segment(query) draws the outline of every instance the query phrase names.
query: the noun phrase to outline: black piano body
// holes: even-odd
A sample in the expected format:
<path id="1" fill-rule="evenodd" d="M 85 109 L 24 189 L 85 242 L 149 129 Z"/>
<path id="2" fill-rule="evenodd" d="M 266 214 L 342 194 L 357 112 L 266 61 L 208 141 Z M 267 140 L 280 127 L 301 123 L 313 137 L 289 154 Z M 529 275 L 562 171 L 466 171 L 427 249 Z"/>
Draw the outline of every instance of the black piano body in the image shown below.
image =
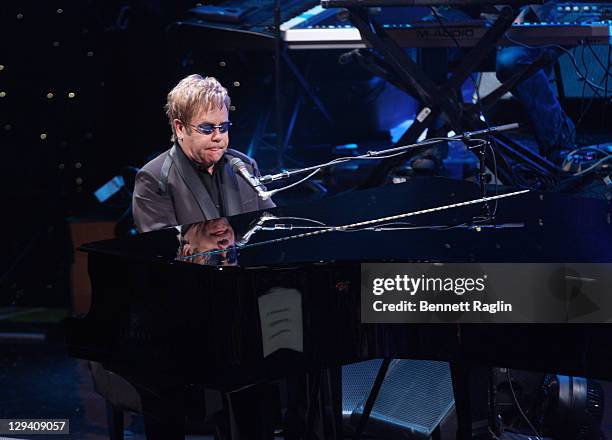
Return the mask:
<path id="1" fill-rule="evenodd" d="M 226 219 L 237 240 L 248 235 L 248 241 L 237 247 L 236 265 L 193 264 L 181 256 L 180 228 L 172 228 L 131 237 L 88 244 L 81 249 L 89 254 L 89 272 L 93 287 L 91 309 L 85 317 L 68 319 L 68 345 L 72 356 L 102 362 L 108 369 L 132 377 L 152 372 L 221 389 L 231 389 L 296 372 L 346 364 L 373 358 L 402 358 L 429 359 L 612 379 L 612 325 L 602 324 L 468 324 L 423 322 L 416 324 L 362 324 L 360 313 L 360 263 L 365 262 L 470 262 L 549 263 L 612 262 L 611 207 L 608 201 L 534 191 L 488 203 L 496 212 L 496 228 L 470 228 L 472 219 L 482 214 L 483 204 L 468 205 L 395 220 L 406 228 L 392 230 L 369 228 L 340 231 L 322 227 L 347 225 L 480 198 L 478 188 L 472 183 L 442 179 L 414 179 L 407 183 L 337 196 L 315 203 L 276 208 L 263 215 L 271 219 L 268 226 L 254 230 L 263 213 L 250 213 Z M 260 308 L 261 296 L 277 288 L 300 293 L 301 350 L 282 348 L 271 353 L 262 334 Z"/>

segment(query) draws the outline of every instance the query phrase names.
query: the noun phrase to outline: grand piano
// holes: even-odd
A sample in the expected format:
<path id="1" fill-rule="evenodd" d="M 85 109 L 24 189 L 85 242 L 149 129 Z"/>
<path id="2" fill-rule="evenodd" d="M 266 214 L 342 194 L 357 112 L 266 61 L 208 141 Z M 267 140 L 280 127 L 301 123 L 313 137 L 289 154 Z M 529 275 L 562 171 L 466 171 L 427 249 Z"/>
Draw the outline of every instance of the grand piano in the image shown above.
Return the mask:
<path id="1" fill-rule="evenodd" d="M 612 379 L 612 328 L 608 311 L 593 312 L 599 324 L 473 324 L 423 322 L 414 324 L 362 324 L 360 314 L 360 266 L 365 262 L 612 263 L 612 208 L 609 201 L 568 195 L 532 191 L 488 202 L 488 209 L 496 214 L 493 223 L 482 220 L 483 202 L 438 209 L 481 198 L 477 184 L 434 177 L 335 196 L 316 202 L 289 206 L 84 245 L 79 250 L 88 253 L 93 302 L 87 316 L 68 319 L 68 345 L 71 356 L 101 362 L 106 368 L 131 378 L 148 372 L 226 391 L 288 375 L 377 358 L 404 358 L 442 360 L 465 365 L 498 366 L 597 378 Z M 274 332 L 274 321 L 265 315 L 287 312 L 286 307 L 267 300 L 273 292 L 284 292 L 293 310 L 279 321 L 281 331 Z M 429 211 L 420 215 L 405 215 L 423 210 Z"/>

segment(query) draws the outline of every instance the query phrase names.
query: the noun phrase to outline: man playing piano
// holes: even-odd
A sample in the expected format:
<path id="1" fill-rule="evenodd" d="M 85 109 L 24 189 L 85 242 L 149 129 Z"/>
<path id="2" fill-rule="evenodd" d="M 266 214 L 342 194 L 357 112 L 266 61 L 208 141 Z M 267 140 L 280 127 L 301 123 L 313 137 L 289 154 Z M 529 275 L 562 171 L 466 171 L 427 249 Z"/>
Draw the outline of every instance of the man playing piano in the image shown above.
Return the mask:
<path id="1" fill-rule="evenodd" d="M 271 200 L 261 200 L 253 188 L 233 171 L 230 162 L 230 158 L 238 158 L 243 161 L 251 174 L 258 175 L 258 169 L 254 160 L 235 150 L 228 148 L 230 123 L 228 115 L 230 100 L 227 90 L 213 77 L 204 77 L 194 74 L 182 79 L 168 95 L 165 108 L 172 131 L 173 146 L 144 166 L 136 176 L 132 207 L 135 223 L 139 233 L 168 227 L 270 208 L 275 206 Z"/>
<path id="2" fill-rule="evenodd" d="M 254 189 L 241 177 L 236 175 L 230 163 L 232 158 L 239 158 L 253 176 L 259 174 L 256 162 L 244 154 L 229 148 L 229 116 L 230 100 L 227 90 L 214 78 L 193 74 L 182 79 L 168 94 L 165 108 L 172 131 L 172 147 L 145 165 L 136 175 L 132 207 L 135 224 L 140 233 L 173 226 L 186 225 L 213 219 L 221 219 L 214 224 L 225 221 L 222 217 L 276 207 L 272 200 L 261 200 Z M 185 390 L 180 382 L 158 383 L 154 374 L 144 381 L 147 385 L 138 388 L 143 406 L 147 438 L 170 440 L 184 438 L 183 422 Z M 217 422 L 221 438 L 269 439 L 273 437 L 273 419 L 265 405 L 255 405 L 255 401 L 269 395 L 270 391 L 266 386 L 256 386 L 234 394 L 226 402 L 232 406 L 233 420 L 222 415 Z"/>

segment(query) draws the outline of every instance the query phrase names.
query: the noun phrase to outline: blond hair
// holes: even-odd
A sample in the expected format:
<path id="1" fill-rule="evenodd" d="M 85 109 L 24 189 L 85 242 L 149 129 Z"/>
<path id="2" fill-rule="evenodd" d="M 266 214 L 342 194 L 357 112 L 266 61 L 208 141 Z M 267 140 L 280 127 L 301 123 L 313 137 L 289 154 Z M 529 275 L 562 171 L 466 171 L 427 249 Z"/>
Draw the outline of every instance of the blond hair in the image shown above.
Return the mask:
<path id="1" fill-rule="evenodd" d="M 203 77 L 197 74 L 192 74 L 182 79 L 168 94 L 165 109 L 172 131 L 171 141 L 176 143 L 176 134 L 173 122 L 175 118 L 185 123 L 189 123 L 195 114 L 201 110 L 208 111 L 225 109 L 229 110 L 231 102 L 226 87 L 225 89 L 215 77 Z"/>

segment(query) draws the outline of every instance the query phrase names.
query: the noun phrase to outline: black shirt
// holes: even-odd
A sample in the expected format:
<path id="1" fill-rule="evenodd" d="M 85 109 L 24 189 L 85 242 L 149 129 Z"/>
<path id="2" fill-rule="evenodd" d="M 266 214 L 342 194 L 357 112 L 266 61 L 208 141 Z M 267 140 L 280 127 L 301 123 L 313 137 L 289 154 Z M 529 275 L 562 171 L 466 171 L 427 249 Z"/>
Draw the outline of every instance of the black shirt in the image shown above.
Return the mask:
<path id="1" fill-rule="evenodd" d="M 220 217 L 224 217 L 225 214 L 222 191 L 221 190 L 223 182 L 222 175 L 222 171 L 226 161 L 225 155 L 223 155 L 219 161 L 214 165 L 212 174 L 201 165 L 193 161 L 188 158 L 189 162 L 194 168 L 199 176 L 211 199 L 218 211 Z M 178 150 L 183 154 L 185 154 L 179 146 Z"/>
<path id="2" fill-rule="evenodd" d="M 198 164 L 196 164 L 196 168 L 201 179 L 219 213 L 220 218 L 225 216 L 223 198 L 221 190 L 222 186 L 222 170 L 225 163 L 225 156 L 221 156 L 223 157 L 214 165 L 212 174 L 210 173 Z"/>

